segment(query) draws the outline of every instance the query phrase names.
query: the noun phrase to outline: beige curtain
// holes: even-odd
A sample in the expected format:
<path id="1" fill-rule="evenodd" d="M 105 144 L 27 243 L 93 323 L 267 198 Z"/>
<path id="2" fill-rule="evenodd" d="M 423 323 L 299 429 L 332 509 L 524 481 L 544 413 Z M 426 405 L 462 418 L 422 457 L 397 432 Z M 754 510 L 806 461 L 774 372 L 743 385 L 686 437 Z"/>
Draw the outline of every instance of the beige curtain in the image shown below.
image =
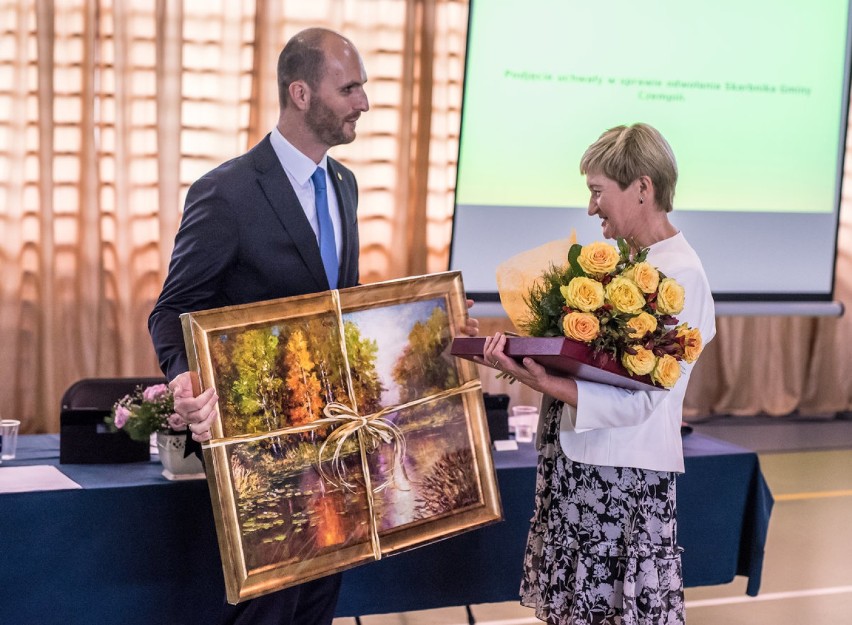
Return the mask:
<path id="1" fill-rule="evenodd" d="M 158 374 L 145 321 L 162 284 L 188 185 L 206 171 L 250 147 L 266 134 L 278 118 L 275 67 L 278 52 L 288 37 L 306 26 L 324 25 L 349 35 L 361 51 L 369 74 L 370 112 L 361 118 L 358 140 L 333 152 L 359 175 L 363 279 L 369 281 L 444 270 L 448 259 L 468 5 L 465 0 L 245 0 L 0 0 L 0 412 L 4 416 L 22 418 L 24 432 L 58 431 L 59 400 L 64 389 L 79 378 Z M 687 400 L 687 413 L 694 417 L 723 412 L 740 414 L 831 413 L 852 406 L 851 326 L 849 316 L 843 319 L 719 319 L 719 336 L 699 363 Z M 852 308 L 852 214 L 844 197 L 837 288 L 837 296 Z M 517 386 L 505 387 L 485 373 L 486 390 L 510 393 L 517 404 L 534 402 L 534 394 Z M 500 319 L 482 321 L 486 332 L 506 323 Z"/>
<path id="2" fill-rule="evenodd" d="M 276 61 L 284 41 L 300 29 L 319 24 L 348 35 L 361 50 L 368 72 L 372 110 L 360 121 L 358 141 L 333 153 L 357 172 L 361 191 L 362 275 L 367 282 L 445 268 L 450 226 L 467 10 L 467 2 L 447 0 L 312 0 L 308 2 L 199 0 L 8 0 L 0 3 L 0 332 L 0 415 L 22 419 L 24 432 L 58 431 L 60 397 L 64 389 L 79 378 L 159 374 L 145 322 L 162 285 L 187 186 L 214 165 L 241 153 L 262 138 L 277 121 Z"/>
<path id="3" fill-rule="evenodd" d="M 725 317 L 717 319 L 717 337 L 698 361 L 685 399 L 685 413 L 689 421 L 696 421 L 713 414 L 782 416 L 792 414 L 811 417 L 828 417 L 840 412 L 852 412 L 852 193 L 851 189 L 852 155 L 848 143 L 835 275 L 835 298 L 845 306 L 846 313 L 842 318 L 752 317 Z"/>

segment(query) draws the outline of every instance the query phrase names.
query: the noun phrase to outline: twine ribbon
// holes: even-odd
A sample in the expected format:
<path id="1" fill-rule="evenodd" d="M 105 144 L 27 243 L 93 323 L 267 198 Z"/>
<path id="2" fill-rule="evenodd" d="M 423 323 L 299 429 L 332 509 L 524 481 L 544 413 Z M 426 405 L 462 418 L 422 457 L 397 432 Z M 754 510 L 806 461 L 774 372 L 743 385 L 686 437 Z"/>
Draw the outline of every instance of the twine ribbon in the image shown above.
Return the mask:
<path id="1" fill-rule="evenodd" d="M 343 424 L 329 434 L 318 450 L 317 469 L 321 476 L 328 482 L 354 492 L 357 485 L 346 479 L 344 467 L 342 463 L 342 453 L 346 442 L 354 436 L 358 437 L 359 445 L 368 455 L 376 451 L 382 442 L 393 445 L 394 454 L 390 477 L 380 485 L 370 490 L 375 493 L 379 492 L 395 481 L 395 467 L 399 466 L 403 475 L 408 483 L 403 460 L 405 455 L 406 444 L 404 435 L 399 427 L 389 420 L 382 417 L 388 412 L 383 410 L 372 415 L 360 416 L 357 411 L 346 405 L 334 402 L 325 406 L 323 411 L 326 416 L 323 420 Z M 323 460 L 329 447 L 333 447 L 334 451 L 331 457 L 331 475 L 323 467 Z M 369 474 L 365 471 L 365 482 L 369 482 Z"/>

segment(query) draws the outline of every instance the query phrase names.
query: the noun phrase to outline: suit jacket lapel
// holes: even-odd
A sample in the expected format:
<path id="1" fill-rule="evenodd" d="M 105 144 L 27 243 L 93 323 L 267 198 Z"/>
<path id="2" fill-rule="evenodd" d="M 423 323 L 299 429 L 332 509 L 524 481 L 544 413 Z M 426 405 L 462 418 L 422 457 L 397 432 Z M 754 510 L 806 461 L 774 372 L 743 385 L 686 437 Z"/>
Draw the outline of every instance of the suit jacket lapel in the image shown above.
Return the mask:
<path id="1" fill-rule="evenodd" d="M 276 216 L 293 241 L 304 263 L 316 281 L 319 290 L 327 290 L 329 286 L 324 271 L 321 257 L 315 234 L 293 189 L 289 179 L 278 160 L 267 135 L 264 139 L 254 150 L 254 159 L 259 183 Z"/>

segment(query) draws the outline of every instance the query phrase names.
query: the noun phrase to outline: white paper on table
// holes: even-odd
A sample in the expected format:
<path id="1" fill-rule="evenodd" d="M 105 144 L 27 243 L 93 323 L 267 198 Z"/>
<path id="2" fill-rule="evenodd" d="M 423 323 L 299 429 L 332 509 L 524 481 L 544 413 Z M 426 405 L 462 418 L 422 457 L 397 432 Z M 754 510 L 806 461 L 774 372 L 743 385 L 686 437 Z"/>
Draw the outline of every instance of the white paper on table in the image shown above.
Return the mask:
<path id="1" fill-rule="evenodd" d="M 493 442 L 495 451 L 515 451 L 519 449 L 516 440 L 497 440 Z"/>
<path id="2" fill-rule="evenodd" d="M 48 465 L 41 465 L 14 467 L 4 467 L 0 464 L 0 493 L 11 493 L 52 490 L 80 489 L 81 486 L 66 476 L 54 466 Z"/>

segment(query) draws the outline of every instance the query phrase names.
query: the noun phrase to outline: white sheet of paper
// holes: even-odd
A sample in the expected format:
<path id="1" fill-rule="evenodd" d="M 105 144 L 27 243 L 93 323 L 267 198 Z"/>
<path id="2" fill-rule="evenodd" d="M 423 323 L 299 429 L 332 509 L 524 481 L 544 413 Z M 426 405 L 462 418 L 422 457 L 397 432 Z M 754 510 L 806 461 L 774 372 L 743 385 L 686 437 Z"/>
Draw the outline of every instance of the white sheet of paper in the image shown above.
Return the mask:
<path id="1" fill-rule="evenodd" d="M 0 494 L 36 491 L 53 490 L 80 489 L 81 486 L 66 476 L 54 466 L 48 465 L 41 465 L 14 467 L 5 467 L 0 464 Z"/>
<path id="2" fill-rule="evenodd" d="M 494 449 L 497 451 L 513 451 L 518 450 L 518 446 L 516 440 L 495 440 L 494 443 Z"/>

